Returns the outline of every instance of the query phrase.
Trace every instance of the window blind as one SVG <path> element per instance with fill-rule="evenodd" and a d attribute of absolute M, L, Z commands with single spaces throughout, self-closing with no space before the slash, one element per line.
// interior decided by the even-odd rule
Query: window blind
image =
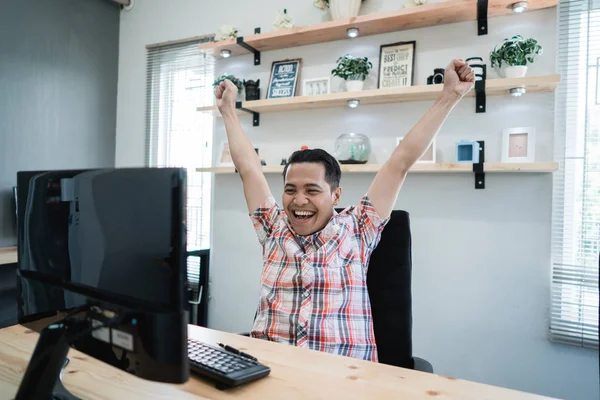
<path fill-rule="evenodd" d="M 598 349 L 599 298 L 600 183 L 600 0 L 561 0 L 558 5 L 557 46 L 557 68 L 562 80 L 556 92 L 554 148 L 555 158 L 561 166 L 554 176 L 553 200 L 552 247 L 552 275 L 550 333 L 550 340 Z"/>
<path fill-rule="evenodd" d="M 211 190 L 212 179 L 209 173 L 196 172 L 196 168 L 212 166 L 213 116 L 209 113 L 202 113 L 195 111 L 198 106 L 213 104 L 213 90 L 212 86 L 215 76 L 215 58 L 201 53 L 198 48 L 198 44 L 212 40 L 212 36 L 181 41 L 147 46 L 146 156 L 146 165 L 153 167 L 186 167 L 188 177 L 187 196 L 187 247 L 189 252 L 209 248 L 210 228 Z M 197 292 L 201 265 L 199 257 L 188 257 L 188 279 L 193 292 Z"/>

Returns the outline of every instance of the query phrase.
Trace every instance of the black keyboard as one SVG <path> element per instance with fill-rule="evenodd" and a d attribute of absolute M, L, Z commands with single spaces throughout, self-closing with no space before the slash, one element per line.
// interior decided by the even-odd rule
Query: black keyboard
<path fill-rule="evenodd" d="M 254 360 L 230 352 L 215 346 L 211 346 L 196 340 L 188 338 L 188 355 L 191 372 L 201 375 L 217 383 L 217 387 L 222 389 L 241 385 L 262 378 L 270 374 L 270 368 Z"/>

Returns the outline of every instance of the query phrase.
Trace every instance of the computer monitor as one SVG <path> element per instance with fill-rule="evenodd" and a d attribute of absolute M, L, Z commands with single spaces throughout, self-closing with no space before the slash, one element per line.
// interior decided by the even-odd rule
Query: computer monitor
<path fill-rule="evenodd" d="M 57 374 L 56 368 L 61 367 L 69 347 L 75 348 L 89 355 L 141 378 L 170 383 L 183 383 L 190 377 L 187 350 L 186 231 L 186 170 L 177 168 L 114 168 L 108 169 L 38 171 L 25 171 L 17 173 L 18 207 L 18 268 L 21 295 L 19 306 L 22 319 L 32 319 L 66 310 L 73 316 L 44 328 L 20 388 L 21 398 L 41 393 L 28 391 L 27 386 L 38 386 L 45 379 L 40 374 Z"/>

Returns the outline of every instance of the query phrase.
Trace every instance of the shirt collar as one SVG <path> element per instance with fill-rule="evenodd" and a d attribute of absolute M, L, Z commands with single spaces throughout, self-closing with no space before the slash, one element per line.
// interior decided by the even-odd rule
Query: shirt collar
<path fill-rule="evenodd" d="M 338 213 L 334 208 L 332 217 L 330 219 L 323 229 L 309 235 L 300 235 L 295 232 L 292 226 L 286 213 L 284 211 L 284 219 L 287 226 L 299 244 L 304 248 L 306 248 L 312 245 L 317 248 L 321 247 L 325 243 L 333 237 L 337 231 L 336 227 L 338 218 Z"/>

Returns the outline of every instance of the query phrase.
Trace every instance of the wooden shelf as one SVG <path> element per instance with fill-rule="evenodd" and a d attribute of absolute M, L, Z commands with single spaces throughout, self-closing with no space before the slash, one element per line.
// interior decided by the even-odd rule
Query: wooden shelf
<path fill-rule="evenodd" d="M 558 170 L 558 163 L 554 162 L 535 162 L 531 163 L 484 163 L 484 173 L 549 173 Z M 466 163 L 438 163 L 436 164 L 416 164 L 411 168 L 410 172 L 417 173 L 473 173 L 473 168 L 472 164 Z M 342 173 L 376 173 L 382 166 L 378 164 L 346 165 L 341 165 Z M 231 174 L 235 173 L 235 167 L 211 167 L 207 168 L 198 168 L 196 172 L 209 172 L 219 174 Z M 275 173 L 282 174 L 284 166 L 266 166 L 262 168 L 265 174 Z"/>
<path fill-rule="evenodd" d="M 477 0 L 449 0 L 444 2 L 390 11 L 374 13 L 346 19 L 337 20 L 263 33 L 244 36 L 242 41 L 260 52 L 327 42 L 344 39 L 349 39 L 346 32 L 348 28 L 358 28 L 361 36 L 367 36 L 405 30 L 460 22 L 477 20 Z M 237 44 L 235 39 L 199 44 L 200 50 L 219 58 L 221 50 L 230 50 L 233 56 L 252 53 L 247 49 Z M 516 0 L 488 0 L 488 18 L 512 14 L 510 6 Z M 557 6 L 558 0 L 528 0 L 528 12 Z"/>
<path fill-rule="evenodd" d="M 253 112 L 261 113 L 318 109 L 340 107 L 347 107 L 348 100 L 355 99 L 360 100 L 360 106 L 365 105 L 419 101 L 436 100 L 443 87 L 442 85 L 421 85 L 402 88 L 365 90 L 354 92 L 343 92 L 313 96 L 299 96 L 282 99 L 268 99 L 243 102 L 242 107 Z M 486 96 L 508 95 L 511 88 L 526 87 L 527 93 L 538 92 L 547 92 L 555 90 L 560 82 L 560 74 L 552 74 L 552 75 L 502 79 L 492 79 L 486 80 Z M 216 106 L 198 107 L 198 111 L 207 111 L 219 114 Z M 474 88 L 465 97 L 471 97 L 475 96 Z M 243 112 L 239 109 L 238 113 Z"/>
<path fill-rule="evenodd" d="M 7 247 L 5 248 L 0 248 L 0 266 L 7 264 L 17 263 L 18 259 L 18 255 L 17 248 L 15 247 Z"/>

